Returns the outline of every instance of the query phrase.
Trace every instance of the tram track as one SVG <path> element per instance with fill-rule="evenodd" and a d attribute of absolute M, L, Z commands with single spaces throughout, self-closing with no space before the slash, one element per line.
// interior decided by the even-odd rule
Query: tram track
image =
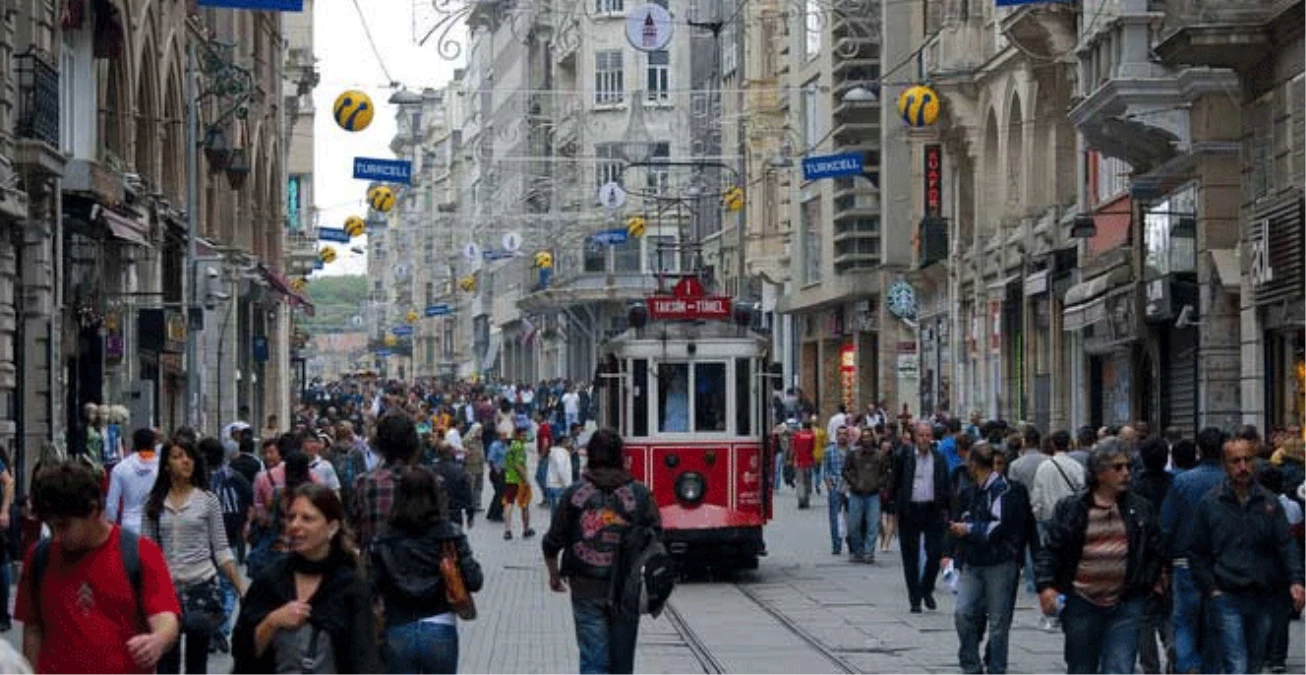
<path fill-rule="evenodd" d="M 802 661 L 804 668 L 782 658 L 775 661 L 757 661 L 758 656 L 733 644 L 729 637 L 721 633 L 723 622 L 716 620 L 710 612 L 726 613 L 732 604 L 738 605 L 738 611 L 760 610 L 761 622 L 757 621 L 758 612 L 750 611 L 755 617 L 747 631 L 755 642 L 764 647 L 774 649 L 789 643 L 795 648 L 784 652 L 784 656 L 791 659 L 800 652 L 812 652 L 831 665 L 830 673 L 860 673 L 857 667 L 745 584 L 730 583 L 703 587 L 687 585 L 679 589 L 679 595 L 666 604 L 664 612 L 675 630 L 705 674 L 737 672 L 813 672 L 815 660 Z M 695 602 L 708 603 L 701 612 L 685 606 Z M 696 630 L 689 619 L 701 622 L 702 630 Z M 710 645 L 721 645 L 727 648 L 717 651 Z M 725 588 L 738 593 L 722 593 Z M 760 663 L 776 669 L 758 667 Z M 692 588 L 693 596 L 684 595 Z M 732 613 L 741 622 L 742 616 Z"/>

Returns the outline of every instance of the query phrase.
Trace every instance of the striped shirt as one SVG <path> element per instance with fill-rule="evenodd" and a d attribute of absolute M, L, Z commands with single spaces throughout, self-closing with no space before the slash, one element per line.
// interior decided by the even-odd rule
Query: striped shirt
<path fill-rule="evenodd" d="M 1128 550 L 1128 535 L 1125 522 L 1117 505 L 1104 508 L 1094 504 L 1090 505 L 1082 555 L 1073 583 L 1074 592 L 1097 606 L 1112 607 L 1119 603 L 1126 581 Z"/>
<path fill-rule="evenodd" d="M 177 507 L 167 498 L 159 519 L 143 518 L 144 534 L 158 543 L 162 549 L 175 586 L 186 587 L 211 579 L 217 574 L 217 567 L 234 559 L 229 547 L 222 518 L 222 510 L 218 497 L 208 490 L 192 489 L 185 503 Z"/>
<path fill-rule="evenodd" d="M 828 488 L 831 492 L 842 492 L 845 487 L 845 482 L 842 474 L 848 449 L 842 448 L 835 444 L 830 444 L 825 451 L 822 463 L 822 472 Z"/>

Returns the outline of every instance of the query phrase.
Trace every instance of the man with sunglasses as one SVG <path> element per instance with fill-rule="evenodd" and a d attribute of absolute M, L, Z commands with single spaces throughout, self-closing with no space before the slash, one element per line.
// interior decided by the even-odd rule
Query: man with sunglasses
<path fill-rule="evenodd" d="M 1302 557 L 1289 533 L 1285 513 L 1277 497 L 1254 480 L 1258 441 L 1243 437 L 1236 437 L 1223 444 L 1222 457 L 1226 478 L 1222 485 L 1205 496 L 1197 507 L 1190 556 L 1192 575 L 1208 603 L 1219 633 L 1225 673 L 1258 673 L 1262 667 L 1271 630 L 1271 611 L 1278 606 L 1274 596 L 1289 586 L 1294 610 L 1300 612 L 1306 599 Z"/>
<path fill-rule="evenodd" d="M 1158 521 L 1149 502 L 1129 491 L 1130 455 L 1119 439 L 1109 438 L 1099 442 L 1088 457 L 1088 490 L 1059 500 L 1049 523 L 1043 547 L 1036 554 L 1036 581 L 1043 613 L 1053 616 L 1058 610 L 1059 596 L 1065 596 L 1060 620 L 1065 634 L 1064 651 L 1068 673 L 1133 673 L 1145 600 L 1149 594 L 1161 592 L 1161 539 Z"/>

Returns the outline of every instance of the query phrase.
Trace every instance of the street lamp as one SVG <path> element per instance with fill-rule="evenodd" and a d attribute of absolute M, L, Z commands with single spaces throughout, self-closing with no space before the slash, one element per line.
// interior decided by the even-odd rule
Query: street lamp
<path fill-rule="evenodd" d="M 870 89 L 861 85 L 856 85 L 847 91 L 842 97 L 842 101 L 846 103 L 875 103 L 879 101 L 878 95 Z"/>

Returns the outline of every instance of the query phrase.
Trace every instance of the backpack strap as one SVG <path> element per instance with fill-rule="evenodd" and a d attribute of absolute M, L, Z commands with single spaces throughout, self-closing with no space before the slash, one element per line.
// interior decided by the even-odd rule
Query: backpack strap
<path fill-rule="evenodd" d="M 49 560 L 52 538 L 48 537 L 39 540 L 35 546 L 31 574 L 30 598 L 38 620 L 42 617 L 40 601 L 42 596 L 41 587 L 44 574 Z"/>
<path fill-rule="evenodd" d="M 141 564 L 139 550 L 139 538 L 137 534 L 125 528 L 119 528 L 121 557 L 136 603 L 138 614 L 145 618 L 141 598 Z M 41 617 L 41 585 L 48 564 L 53 538 L 44 538 L 37 543 L 33 556 L 31 586 L 29 590 L 34 607 L 36 616 Z"/>

